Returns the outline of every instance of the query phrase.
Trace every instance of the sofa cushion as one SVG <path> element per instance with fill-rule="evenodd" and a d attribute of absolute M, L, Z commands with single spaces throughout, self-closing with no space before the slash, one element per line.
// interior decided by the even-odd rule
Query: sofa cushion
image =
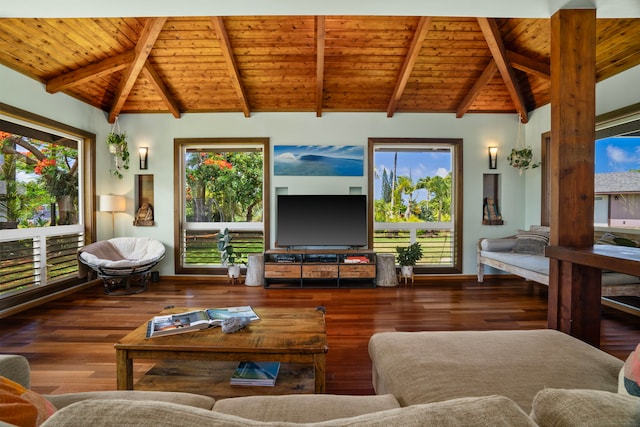
<path fill-rule="evenodd" d="M 571 336 L 555 330 L 537 330 L 489 331 L 386 332 L 374 334 L 369 343 L 369 353 L 373 362 L 372 371 L 374 387 L 377 393 L 392 393 L 402 406 L 439 401 L 468 396 L 502 395 L 511 399 L 526 411 L 530 410 L 533 399 L 537 392 L 545 388 L 575 388 L 596 389 L 617 392 L 617 376 L 624 362 Z"/>
<path fill-rule="evenodd" d="M 531 417 L 540 427 L 551 426 L 614 426 L 619 427 L 640 425 L 640 398 L 595 390 L 580 390 L 546 389 L 539 392 L 534 399 Z"/>
<path fill-rule="evenodd" d="M 125 399 L 134 401 L 145 400 L 149 400 L 171 402 L 183 405 L 207 409 L 212 409 L 215 401 L 212 397 L 190 393 L 178 392 L 173 392 L 130 390 L 122 390 L 118 391 L 97 391 L 73 393 L 69 393 L 57 395 L 46 395 L 45 397 L 54 404 L 56 408 L 60 409 L 78 401 L 93 399 Z"/>
<path fill-rule="evenodd" d="M 549 259 L 543 256 L 525 253 L 505 252 L 494 252 L 482 251 L 481 255 L 509 265 L 514 266 L 546 275 L 549 275 Z"/>
<path fill-rule="evenodd" d="M 296 395 L 272 396 L 254 396 L 231 398 L 218 400 L 214 406 L 213 410 L 222 413 L 244 417 L 259 421 L 317 422 L 337 418 L 343 418 L 400 407 L 394 396 L 389 394 L 376 396 L 352 396 L 323 394 L 316 395 L 294 394 Z"/>
<path fill-rule="evenodd" d="M 621 384 L 619 380 L 619 391 L 633 396 L 640 397 L 640 343 L 627 358 L 621 372 L 622 373 Z"/>
<path fill-rule="evenodd" d="M 168 403 L 149 401 L 132 402 L 125 400 L 90 400 L 78 402 L 60 410 L 45 423 L 45 427 L 66 427 L 70 425 L 99 427 L 103 426 L 172 427 L 204 426 L 211 427 L 219 426 L 232 427 L 263 426 L 290 426 L 303 425 L 311 427 L 331 427 L 339 426 L 362 427 L 386 427 L 390 426 L 421 427 L 426 425 L 437 426 L 477 426 L 532 427 L 536 424 L 513 402 L 503 396 L 490 396 L 481 398 L 465 398 L 443 402 L 392 409 L 346 418 L 342 418 L 314 423 L 262 422 L 222 413 Z M 251 411 L 252 407 L 247 407 L 247 412 Z"/>
<path fill-rule="evenodd" d="M 0 420 L 12 424 L 19 426 L 30 427 L 39 426 L 55 412 L 56 408 L 43 397 L 19 384 L 4 377 L 0 377 Z"/>

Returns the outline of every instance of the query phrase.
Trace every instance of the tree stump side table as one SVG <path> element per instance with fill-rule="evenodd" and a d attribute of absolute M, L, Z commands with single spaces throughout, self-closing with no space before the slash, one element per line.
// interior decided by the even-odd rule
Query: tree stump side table
<path fill-rule="evenodd" d="M 245 283 L 246 286 L 264 286 L 264 254 L 250 254 L 248 257 L 246 278 Z"/>
<path fill-rule="evenodd" d="M 395 262 L 395 255 L 388 253 L 381 253 L 376 255 L 377 276 L 376 285 L 382 287 L 389 287 L 398 286 Z"/>

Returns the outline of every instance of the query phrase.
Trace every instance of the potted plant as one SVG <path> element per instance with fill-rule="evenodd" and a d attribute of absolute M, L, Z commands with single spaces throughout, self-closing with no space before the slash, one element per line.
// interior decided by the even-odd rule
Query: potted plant
<path fill-rule="evenodd" d="M 235 260 L 241 261 L 241 253 L 235 252 L 231 243 L 232 237 L 229 232 L 227 227 L 218 234 L 218 250 L 220 251 L 221 261 L 224 266 L 227 266 L 229 278 L 240 278 L 240 261 L 237 265 Z"/>
<path fill-rule="evenodd" d="M 521 176 L 525 169 L 536 168 L 540 166 L 541 162 L 533 163 L 533 151 L 529 146 L 524 148 L 513 148 L 510 154 L 507 158 L 510 165 L 514 167 L 519 169 L 519 173 Z"/>
<path fill-rule="evenodd" d="M 398 263 L 401 267 L 401 273 L 402 277 L 413 277 L 413 268 L 417 262 L 421 259 L 423 255 L 421 246 L 419 242 L 415 242 L 407 247 L 396 247 L 396 253 L 397 251 L 396 259 Z"/>
<path fill-rule="evenodd" d="M 126 133 L 121 133 L 113 131 L 108 134 L 106 143 L 107 143 L 109 151 L 114 157 L 115 161 L 115 170 L 110 170 L 114 175 L 121 179 L 123 176 L 120 170 L 129 168 L 129 161 L 130 157 L 127 144 Z"/>

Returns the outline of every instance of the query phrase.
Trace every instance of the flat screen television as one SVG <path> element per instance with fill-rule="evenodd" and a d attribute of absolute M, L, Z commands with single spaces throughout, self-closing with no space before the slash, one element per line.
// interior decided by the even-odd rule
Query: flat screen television
<path fill-rule="evenodd" d="M 305 246 L 360 247 L 367 245 L 367 204 L 365 195 L 279 195 L 277 201 L 276 246 L 283 247 Z"/>

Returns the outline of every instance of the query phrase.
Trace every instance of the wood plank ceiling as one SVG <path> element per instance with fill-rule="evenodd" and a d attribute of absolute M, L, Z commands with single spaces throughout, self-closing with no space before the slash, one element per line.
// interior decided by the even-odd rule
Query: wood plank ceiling
<path fill-rule="evenodd" d="M 64 92 L 106 112 L 111 123 L 121 113 L 170 113 L 177 117 L 184 113 L 213 112 L 241 112 L 248 117 L 255 112 L 314 112 L 319 117 L 324 112 L 385 112 L 389 117 L 402 112 L 455 113 L 459 118 L 468 113 L 518 113 L 526 123 L 528 112 L 550 102 L 550 19 L 511 19 L 375 16 L 234 16 L 219 17 L 19 19 L 10 18 L 0 19 L 0 63 L 44 83 L 49 93 Z M 597 23 L 597 81 L 601 80 L 640 64 L 640 19 L 599 19 Z"/>

